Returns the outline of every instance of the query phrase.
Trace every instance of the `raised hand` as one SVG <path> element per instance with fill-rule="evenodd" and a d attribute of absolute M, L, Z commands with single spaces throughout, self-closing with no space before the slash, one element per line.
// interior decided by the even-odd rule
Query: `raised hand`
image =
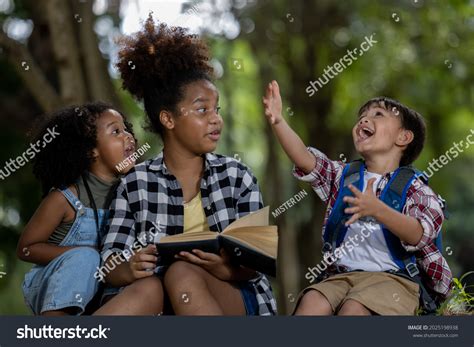
<path fill-rule="evenodd" d="M 274 80 L 268 84 L 265 95 L 262 99 L 263 100 L 265 115 L 269 121 L 271 125 L 276 125 L 281 122 L 283 118 L 282 115 L 282 102 L 278 83 Z"/>

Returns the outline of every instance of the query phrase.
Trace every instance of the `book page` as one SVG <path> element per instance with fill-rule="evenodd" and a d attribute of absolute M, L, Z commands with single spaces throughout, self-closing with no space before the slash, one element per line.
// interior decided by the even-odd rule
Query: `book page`
<path fill-rule="evenodd" d="M 215 239 L 218 235 L 218 233 L 210 231 L 204 231 L 200 232 L 192 232 L 173 235 L 162 237 L 159 242 L 160 243 L 169 243 L 182 242 L 199 241 L 204 240 Z"/>
<path fill-rule="evenodd" d="M 229 230 L 230 230 L 242 227 L 257 226 L 268 226 L 269 222 L 269 205 L 257 211 L 252 212 L 245 216 L 241 218 L 236 220 L 225 228 L 223 232 L 224 233 Z"/>
<path fill-rule="evenodd" d="M 233 230 L 222 236 L 224 238 L 247 247 L 265 255 L 276 259 L 277 256 L 278 240 L 277 226 L 267 226 L 265 227 L 256 227 L 258 228 L 249 227 L 241 228 L 237 230 Z"/>

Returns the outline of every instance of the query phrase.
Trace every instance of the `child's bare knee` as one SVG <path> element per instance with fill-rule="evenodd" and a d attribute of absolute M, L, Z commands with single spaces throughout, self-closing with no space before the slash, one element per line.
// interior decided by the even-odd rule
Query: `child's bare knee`
<path fill-rule="evenodd" d="M 180 283 L 184 284 L 185 283 L 189 284 L 190 283 L 200 279 L 199 270 L 200 270 L 199 266 L 189 263 L 185 261 L 177 261 L 170 265 L 170 266 L 166 272 L 164 278 L 164 283 L 166 287 L 174 286 Z"/>
<path fill-rule="evenodd" d="M 304 294 L 299 303 L 296 310 L 295 315 L 330 315 L 333 313 L 332 308 L 329 302 L 326 297 L 316 290 L 310 290 Z"/>
<path fill-rule="evenodd" d="M 338 315 L 347 315 L 351 316 L 362 315 L 369 315 L 371 314 L 369 310 L 363 305 L 357 301 L 350 299 L 344 302 L 344 303 L 339 310 Z"/>
<path fill-rule="evenodd" d="M 147 298 L 147 300 L 153 299 L 155 297 L 161 297 L 163 294 L 163 288 L 161 280 L 155 276 L 148 277 L 137 280 L 127 287 L 128 289 L 133 292 L 136 297 L 143 298 Z"/>

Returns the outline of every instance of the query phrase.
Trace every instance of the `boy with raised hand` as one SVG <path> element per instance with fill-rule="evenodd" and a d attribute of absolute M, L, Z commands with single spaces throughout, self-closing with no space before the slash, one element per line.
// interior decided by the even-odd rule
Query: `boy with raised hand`
<path fill-rule="evenodd" d="M 282 117 L 282 102 L 277 82 L 273 81 L 268 85 L 263 102 L 266 116 L 285 152 L 295 165 L 293 172 L 295 177 L 310 184 L 321 200 L 327 204 L 323 233 L 325 260 L 329 254 L 337 260 L 324 271 L 324 276 L 318 277 L 321 281 L 304 289 L 299 296 L 294 314 L 299 315 L 413 315 L 418 310 L 420 295 L 425 303 L 430 296 L 442 301 L 449 293 L 452 277 L 449 267 L 435 243 L 444 219 L 442 205 L 438 196 L 417 176 L 408 181 L 398 200 L 386 200 L 387 192 L 396 193 L 395 180 L 413 171 L 408 166 L 416 159 L 423 149 L 426 127 L 421 115 L 395 100 L 383 97 L 371 99 L 362 106 L 352 133 L 355 148 L 363 159 L 357 166 L 361 172 L 348 173 L 354 165 L 328 159 L 326 155 L 314 148 L 307 147 Z M 342 249 L 348 239 L 362 241 L 352 248 Z M 369 235 L 363 233 L 368 230 L 373 230 Z M 395 205 L 396 201 L 401 201 L 401 206 Z M 315 276 L 305 277 L 314 281 Z M 354 177 L 359 180 L 357 185 Z"/>

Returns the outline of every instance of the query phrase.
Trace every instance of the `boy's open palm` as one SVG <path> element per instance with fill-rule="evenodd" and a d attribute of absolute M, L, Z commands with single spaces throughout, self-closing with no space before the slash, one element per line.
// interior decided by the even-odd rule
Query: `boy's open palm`
<path fill-rule="evenodd" d="M 373 190 L 373 185 L 376 179 L 372 178 L 368 181 L 366 190 L 362 193 L 361 191 L 352 185 L 349 185 L 349 189 L 351 190 L 355 197 L 346 197 L 342 200 L 352 206 L 343 211 L 348 214 L 352 214 L 351 218 L 345 223 L 347 226 L 353 223 L 359 219 L 366 216 L 371 216 L 375 218 L 383 205 L 383 202 L 377 198 Z"/>
<path fill-rule="evenodd" d="M 282 121 L 282 102 L 279 89 L 278 83 L 274 80 L 268 84 L 265 95 L 263 98 L 263 100 L 265 115 L 268 119 L 272 125 L 275 125 Z"/>

